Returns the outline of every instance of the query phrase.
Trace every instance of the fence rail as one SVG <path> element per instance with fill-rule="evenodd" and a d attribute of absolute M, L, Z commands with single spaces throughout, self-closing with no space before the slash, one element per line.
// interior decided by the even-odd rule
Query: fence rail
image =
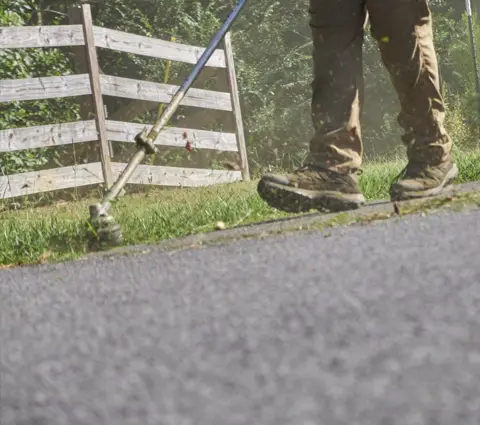
<path fill-rule="evenodd" d="M 82 25 L 60 25 L 56 26 L 49 26 L 5 27 L 0 27 L 0 49 L 26 48 L 59 47 L 81 46 L 85 44 Z"/>
<path fill-rule="evenodd" d="M 95 43 L 97 47 L 128 53 L 141 55 L 156 58 L 191 64 L 196 64 L 203 53 L 205 49 L 203 48 L 155 39 L 147 37 L 99 27 L 94 27 Z M 225 51 L 218 48 L 206 64 L 207 67 L 222 68 L 226 68 Z"/>
<path fill-rule="evenodd" d="M 12 80 L 0 80 L 0 102 L 39 100 L 80 96 L 92 94 L 88 73 L 74 75 Z M 163 103 L 168 103 L 177 91 L 178 86 L 105 75 L 100 75 L 100 87 L 103 95 Z M 191 88 L 180 105 L 226 111 L 232 111 L 231 95 L 228 93 Z"/>
<path fill-rule="evenodd" d="M 0 153 L 42 148 L 96 141 L 98 137 L 94 120 L 39 126 L 21 128 L 17 128 L 0 131 Z M 206 149 L 222 151 L 237 152 L 236 134 L 201 130 L 193 130 L 173 127 L 169 127 L 162 131 L 155 144 L 160 146 L 184 147 L 187 139 L 192 143 L 192 147 L 199 149 Z M 135 123 L 105 120 L 108 140 L 120 142 L 134 143 L 134 137 L 146 127 L 150 130 L 152 126 Z"/>
<path fill-rule="evenodd" d="M 103 75 L 100 78 L 102 93 L 113 97 L 121 97 L 140 100 L 145 100 L 162 103 L 168 103 L 174 95 L 179 86 L 137 80 L 126 78 Z M 187 93 L 180 105 L 226 111 L 232 111 L 231 95 L 228 93 L 191 88 Z"/>
<path fill-rule="evenodd" d="M 108 96 L 163 103 L 168 103 L 177 91 L 178 86 L 100 74 L 98 68 L 96 49 L 101 48 L 191 64 L 195 64 L 204 52 L 204 48 L 165 41 L 91 25 L 90 5 L 75 6 L 81 17 L 82 24 L 50 26 L 0 27 L 0 49 L 27 48 L 72 47 L 84 46 L 88 64 L 88 73 L 61 76 L 10 80 L 0 80 L 0 102 L 9 102 L 83 96 L 94 96 L 94 119 L 74 122 L 9 129 L 0 131 L 0 153 L 4 153 L 88 142 L 99 142 L 101 154 L 99 162 L 12 175 L 0 176 L 0 199 L 22 196 L 37 193 L 97 184 L 112 185 L 112 178 L 118 177 L 126 164 L 111 161 L 111 156 L 107 142 L 134 142 L 134 138 L 145 126 L 150 129 L 151 125 L 109 120 L 104 117 L 102 96 Z M 250 180 L 230 34 L 226 35 L 223 49 L 217 49 L 208 62 L 207 66 L 226 70 L 230 92 L 223 92 L 200 89 L 190 89 L 181 104 L 185 106 L 231 112 L 235 123 L 235 133 L 230 133 L 170 127 L 164 129 L 155 142 L 159 146 L 184 147 L 187 139 L 195 148 L 239 153 L 242 171 L 230 171 L 207 169 L 140 165 L 128 182 L 133 184 L 192 187 L 231 182 L 241 180 Z"/>
<path fill-rule="evenodd" d="M 195 64 L 204 52 L 204 48 L 156 39 L 101 27 L 93 26 L 94 41 L 96 47 L 172 61 Z M 0 27 L 0 49 L 26 48 L 67 47 L 86 45 L 82 25 L 59 25 L 53 26 L 5 27 Z M 221 49 L 216 50 L 205 66 L 219 68 L 226 68 L 225 52 Z"/>
<path fill-rule="evenodd" d="M 99 162 L 86 164 L 18 174 L 0 177 L 0 198 L 10 198 L 51 191 L 104 183 L 102 172 L 102 164 Z M 241 171 L 206 170 L 208 169 L 172 167 L 140 165 L 129 180 L 130 184 L 192 187 L 196 187 L 234 182 L 242 179 Z M 111 162 L 114 179 L 118 178 L 127 164 Z"/>

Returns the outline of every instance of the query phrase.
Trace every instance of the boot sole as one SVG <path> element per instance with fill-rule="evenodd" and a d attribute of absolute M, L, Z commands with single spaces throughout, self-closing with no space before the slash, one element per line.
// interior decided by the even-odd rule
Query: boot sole
<path fill-rule="evenodd" d="M 357 209 L 366 203 L 363 194 L 345 194 L 340 192 L 330 191 L 315 191 L 295 188 L 281 185 L 268 181 L 260 180 L 257 189 L 259 195 L 269 206 L 282 211 L 290 213 L 304 213 L 313 210 L 317 210 L 323 212 L 338 212 Z"/>
<path fill-rule="evenodd" d="M 443 181 L 439 186 L 435 188 L 422 191 L 405 191 L 400 188 L 396 188 L 392 185 L 390 197 L 392 202 L 398 201 L 402 201 L 425 198 L 440 195 L 444 191 L 452 187 L 453 183 L 458 176 L 459 172 L 458 167 L 454 163 L 452 169 L 448 172 Z"/>

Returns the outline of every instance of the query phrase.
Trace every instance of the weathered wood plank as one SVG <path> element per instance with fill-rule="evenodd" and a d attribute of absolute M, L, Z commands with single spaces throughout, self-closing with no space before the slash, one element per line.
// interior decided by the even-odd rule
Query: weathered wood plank
<path fill-rule="evenodd" d="M 42 148 L 61 145 L 94 141 L 98 140 L 95 122 L 92 120 L 87 121 L 81 121 L 62 124 L 58 124 L 19 128 L 4 130 L 0 131 L 0 152 L 10 152 L 28 149 Z"/>
<path fill-rule="evenodd" d="M 103 95 L 134 99 L 147 100 L 162 103 L 169 103 L 172 98 L 178 89 L 178 86 L 163 84 L 105 75 L 100 76 L 102 91 Z M 231 95 L 228 93 L 191 88 L 187 93 L 180 105 L 227 111 L 232 111 Z"/>
<path fill-rule="evenodd" d="M 92 91 L 92 95 L 95 109 L 95 117 L 96 127 L 99 135 L 100 149 L 100 157 L 102 165 L 102 170 L 106 187 L 107 190 L 114 184 L 113 179 L 111 165 L 111 157 L 112 155 L 107 137 L 105 122 L 105 111 L 101 89 L 100 74 L 93 32 L 93 25 L 90 4 L 82 4 L 82 17 L 86 50 L 86 54 L 88 62 L 90 81 Z"/>
<path fill-rule="evenodd" d="M 87 164 L 40 171 L 36 172 L 30 172 L 0 177 L 0 199 L 16 197 L 45 192 L 94 184 L 99 184 L 103 182 L 101 163 Z"/>
<path fill-rule="evenodd" d="M 30 172 L 0 177 L 0 199 L 4 199 L 29 195 L 39 193 L 103 183 L 101 162 L 93 163 L 34 172 Z M 170 167 L 140 165 L 129 180 L 128 184 L 156 185 L 182 187 L 198 187 L 235 182 L 242 180 L 241 171 L 231 171 Z M 116 180 L 127 165 L 122 163 L 112 163 L 113 173 Z"/>
<path fill-rule="evenodd" d="M 76 75 L 48 77 L 24 79 L 10 80 L 0 80 L 0 102 L 22 101 L 81 96 L 91 94 L 91 88 L 88 74 L 78 74 Z"/>
<path fill-rule="evenodd" d="M 97 47 L 146 56 L 156 58 L 192 64 L 196 64 L 203 53 L 205 48 L 181 44 L 128 33 L 99 27 L 94 27 L 95 41 Z M 225 68 L 226 64 L 224 50 L 218 49 L 213 54 L 205 66 L 221 68 Z"/>
<path fill-rule="evenodd" d="M 56 25 L 54 26 L 22 26 L 0 27 L 0 49 L 15 48 L 57 47 L 68 46 L 79 46 L 84 45 L 84 37 L 81 25 Z"/>
<path fill-rule="evenodd" d="M 166 127 L 161 132 L 155 144 L 160 145 L 178 147 L 183 147 L 186 145 L 185 134 L 191 143 L 193 148 L 235 152 L 238 151 L 235 134 L 200 130 Z M 134 142 L 134 138 L 138 134 L 146 127 L 150 130 L 153 125 L 148 125 L 107 120 L 106 123 L 108 138 L 109 140 L 121 142 Z"/>
<path fill-rule="evenodd" d="M 241 165 L 243 179 L 246 181 L 250 181 L 250 176 L 244 131 L 239 94 L 234 59 L 231 37 L 231 33 L 228 31 L 224 39 L 226 57 L 228 80 L 231 94 L 232 108 L 235 121 L 238 149 Z"/>
<path fill-rule="evenodd" d="M 17 128 L 0 131 L 0 152 L 10 152 L 29 149 L 33 149 L 87 142 L 99 140 L 94 119 L 69 123 Z M 214 150 L 236 152 L 237 147 L 235 134 L 182 128 L 168 127 L 161 132 L 155 144 L 164 146 L 183 147 L 187 144 L 183 134 L 185 133 L 195 149 L 210 149 Z M 134 138 L 144 128 L 144 124 L 122 122 L 106 120 L 107 139 L 113 141 L 134 143 Z M 146 125 L 149 130 L 152 125 Z"/>
<path fill-rule="evenodd" d="M 231 171 L 203 169 L 157 166 L 139 165 L 129 180 L 128 184 L 154 185 L 184 187 L 195 187 L 229 183 L 242 180 L 242 176 L 240 171 Z M 118 178 L 127 164 L 119 163 L 112 163 L 114 174 Z"/>
<path fill-rule="evenodd" d="M 86 55 L 86 49 L 84 45 L 79 46 L 74 46 L 69 49 L 71 53 L 71 59 L 74 66 L 75 74 L 82 74 L 89 73 L 88 62 Z M 78 99 L 80 119 L 87 120 L 91 118 L 91 113 L 94 109 L 92 96 L 84 96 Z M 75 4 L 68 7 L 67 13 L 68 19 L 68 23 L 71 25 L 78 25 L 83 26 L 82 13 L 82 9 L 80 4 Z M 83 38 L 83 31 L 82 36 Z"/>

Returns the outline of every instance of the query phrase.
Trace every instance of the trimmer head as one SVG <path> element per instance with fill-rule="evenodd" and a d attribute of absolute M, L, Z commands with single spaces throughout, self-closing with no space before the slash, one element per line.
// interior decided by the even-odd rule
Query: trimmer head
<path fill-rule="evenodd" d="M 110 247 L 120 246 L 123 242 L 123 234 L 122 236 L 120 225 L 116 223 L 112 215 L 109 213 L 111 205 L 108 201 L 105 205 L 100 204 L 90 205 L 90 223 L 91 227 L 89 233 L 89 249 L 94 250 L 104 249 Z"/>

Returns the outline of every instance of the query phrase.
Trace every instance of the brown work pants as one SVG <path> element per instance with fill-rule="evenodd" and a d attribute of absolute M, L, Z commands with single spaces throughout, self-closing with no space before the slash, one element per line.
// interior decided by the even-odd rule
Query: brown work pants
<path fill-rule="evenodd" d="M 353 171 L 361 167 L 363 152 L 360 122 L 360 115 L 363 99 L 362 47 L 366 22 L 370 17 L 371 33 L 378 44 L 383 62 L 387 69 L 400 101 L 401 109 L 397 122 L 406 130 L 403 137 L 409 160 L 432 164 L 439 163 L 450 156 L 452 142 L 444 127 L 445 106 L 440 91 L 437 60 L 433 40 L 431 14 L 427 0 L 310 0 L 310 25 L 312 30 L 314 49 L 314 72 L 312 110 L 315 134 L 310 143 L 310 162 L 325 168 L 343 173 Z"/>

